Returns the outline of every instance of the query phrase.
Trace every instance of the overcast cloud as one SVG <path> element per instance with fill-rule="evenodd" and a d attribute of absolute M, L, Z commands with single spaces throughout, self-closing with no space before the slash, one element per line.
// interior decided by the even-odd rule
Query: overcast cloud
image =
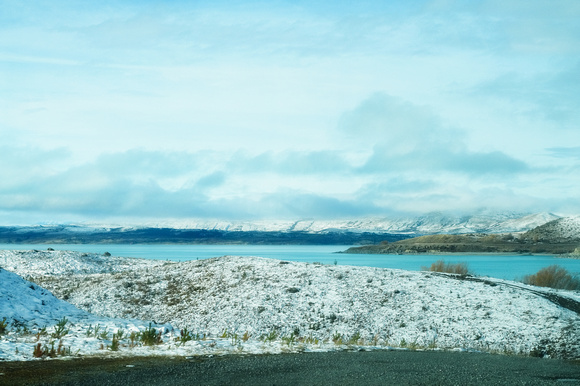
<path fill-rule="evenodd" d="M 105 1 L 92 3 L 54 0 L 29 3 L 5 0 L 0 6 L 0 224 L 82 221 L 132 221 L 179 218 L 255 219 L 342 218 L 448 211 L 505 210 L 580 214 L 580 3 L 576 1 L 369 1 L 348 3 L 285 1 L 271 2 Z"/>

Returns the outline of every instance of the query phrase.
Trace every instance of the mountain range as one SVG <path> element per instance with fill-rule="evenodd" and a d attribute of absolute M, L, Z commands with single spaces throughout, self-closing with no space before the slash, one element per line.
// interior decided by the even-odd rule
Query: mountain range
<path fill-rule="evenodd" d="M 173 243 L 206 244 L 340 244 L 344 245 L 363 244 L 375 244 L 384 241 L 395 241 L 422 235 L 444 234 L 521 233 L 561 218 L 551 213 L 522 214 L 518 213 L 482 213 L 467 215 L 454 215 L 437 212 L 415 217 L 349 219 L 345 220 L 275 220 L 243 221 L 179 220 L 137 224 L 108 225 L 87 223 L 73 224 L 44 224 L 28 226 L 8 226 L 0 227 L 0 243 L 44 243 L 48 244 L 83 243 Z"/>

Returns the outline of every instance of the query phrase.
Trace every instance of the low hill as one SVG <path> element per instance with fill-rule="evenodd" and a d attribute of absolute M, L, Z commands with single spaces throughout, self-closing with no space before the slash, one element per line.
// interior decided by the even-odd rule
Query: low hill
<path fill-rule="evenodd" d="M 530 230 L 523 234 L 521 238 L 527 242 L 538 242 L 554 244 L 557 243 L 575 243 L 580 245 L 580 216 L 576 216 L 574 217 L 567 217 L 554 220 Z"/>
<path fill-rule="evenodd" d="M 519 235 L 507 234 L 429 235 L 412 238 L 391 243 L 385 241 L 380 244 L 350 248 L 343 253 L 378 254 L 409 254 L 432 253 L 537 253 L 560 254 L 572 254 L 580 245 L 580 217 L 569 217 L 552 221 Z"/>
<path fill-rule="evenodd" d="M 7 311 L 15 299 L 24 296 L 27 286 L 35 285 L 34 293 L 45 289 L 99 319 L 82 321 L 74 316 L 81 311 L 71 307 L 63 313 L 54 314 L 49 307 L 38 307 L 39 312 L 56 317 L 66 315 L 73 323 L 63 341 L 73 357 L 78 349 L 81 355 L 179 355 L 183 356 L 326 350 L 403 348 L 410 349 L 456 349 L 580 359 L 580 316 L 577 311 L 553 301 L 553 297 L 562 297 L 575 304 L 579 295 L 572 291 L 545 290 L 499 279 L 485 279 L 433 273 L 362 267 L 340 266 L 293 262 L 255 257 L 226 256 L 212 259 L 174 263 L 158 261 L 153 265 L 133 259 L 119 259 L 111 266 L 107 256 L 78 253 L 73 267 L 54 253 L 50 267 L 43 262 L 47 254 L 31 251 L 26 253 L 6 253 L 3 258 L 7 267 L 14 267 L 14 273 L 32 277 L 32 284 L 2 270 L 0 279 L 11 277 L 10 281 L 0 280 L 0 310 Z M 13 327 L 12 314 L 7 313 L 10 332 L 4 336 L 0 333 L 0 360 L 32 360 L 33 346 L 37 345 L 36 330 L 27 333 L 21 330 L 31 319 L 19 319 L 20 333 Z M 151 330 L 130 323 L 137 319 L 167 323 L 158 345 L 148 348 L 131 339 L 130 332 Z M 119 337 L 119 325 L 124 333 L 114 350 L 112 333 Z M 50 336 L 39 335 L 40 341 L 50 346 Z M 181 339 L 188 334 L 189 340 Z"/>

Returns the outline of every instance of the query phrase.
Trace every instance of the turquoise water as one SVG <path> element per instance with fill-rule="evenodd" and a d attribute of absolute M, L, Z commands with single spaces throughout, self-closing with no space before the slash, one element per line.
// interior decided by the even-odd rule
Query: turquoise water
<path fill-rule="evenodd" d="M 338 254 L 334 252 L 346 250 L 349 246 L 339 245 L 284 245 L 280 246 L 262 245 L 122 245 L 111 244 L 103 245 L 81 244 L 59 245 L 37 244 L 0 244 L 0 249 L 27 250 L 31 249 L 44 250 L 50 247 L 56 250 L 68 250 L 97 253 L 108 252 L 116 256 L 134 257 L 175 261 L 183 261 L 209 258 L 227 255 L 255 256 L 303 262 L 319 262 L 325 264 L 332 264 L 418 270 L 438 260 L 454 263 L 465 262 L 474 274 L 513 280 L 536 272 L 542 268 L 556 263 L 574 273 L 580 273 L 580 259 L 563 259 L 545 255 L 396 255 Z"/>

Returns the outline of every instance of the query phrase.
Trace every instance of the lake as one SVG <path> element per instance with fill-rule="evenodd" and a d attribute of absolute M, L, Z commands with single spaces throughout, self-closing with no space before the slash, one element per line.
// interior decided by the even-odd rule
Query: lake
<path fill-rule="evenodd" d="M 134 257 L 175 261 L 202 259 L 227 255 L 254 256 L 301 262 L 319 262 L 325 264 L 332 264 L 418 270 L 438 260 L 454 263 L 465 262 L 476 275 L 514 280 L 536 272 L 540 269 L 556 263 L 574 273 L 580 273 L 580 259 L 562 259 L 547 255 L 387 255 L 353 254 L 338 254 L 334 252 L 346 250 L 349 246 L 339 245 L 203 245 L 161 245 L 89 244 L 0 244 L 0 249 L 23 250 L 45 250 L 50 247 L 56 250 L 70 250 L 84 252 L 101 253 L 108 252 L 116 256 Z"/>

